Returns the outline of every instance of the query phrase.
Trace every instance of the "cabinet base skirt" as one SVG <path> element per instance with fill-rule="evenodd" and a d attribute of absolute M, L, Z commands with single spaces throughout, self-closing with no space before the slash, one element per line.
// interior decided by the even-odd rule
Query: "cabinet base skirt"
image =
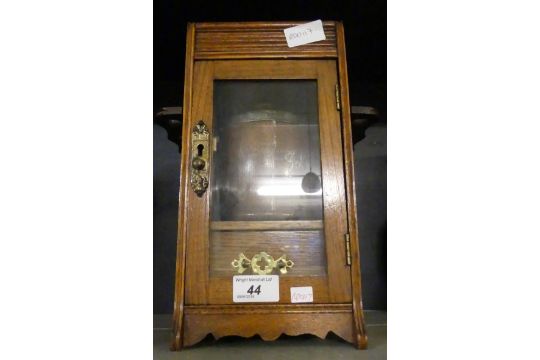
<path fill-rule="evenodd" d="M 201 341 L 210 333 L 217 339 L 226 336 L 239 336 L 248 338 L 257 335 L 266 341 L 273 341 L 283 334 L 294 336 L 304 334 L 312 334 L 323 339 L 331 332 L 360 348 L 367 346 L 367 337 L 363 334 L 356 334 L 352 304 L 296 304 L 294 305 L 213 305 L 185 306 L 183 315 L 182 328 L 174 334 L 172 350 L 178 350 L 183 347 L 189 347 Z"/>

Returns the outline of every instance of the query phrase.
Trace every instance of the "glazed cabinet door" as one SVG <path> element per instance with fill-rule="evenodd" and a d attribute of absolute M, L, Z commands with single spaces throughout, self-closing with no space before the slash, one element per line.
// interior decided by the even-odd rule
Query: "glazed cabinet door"
<path fill-rule="evenodd" d="M 191 108 L 185 142 L 189 148 L 188 163 L 182 165 L 187 175 L 187 193 L 185 213 L 186 258 L 185 301 L 186 305 L 205 304 L 233 304 L 233 276 L 261 273 L 279 275 L 280 289 L 279 303 L 291 303 L 290 288 L 312 286 L 314 303 L 351 303 L 351 273 L 346 261 L 345 235 L 347 231 L 347 212 L 341 135 L 340 114 L 336 107 L 337 70 L 335 60 L 221 60 L 217 61 L 196 61 L 194 65 Z"/>

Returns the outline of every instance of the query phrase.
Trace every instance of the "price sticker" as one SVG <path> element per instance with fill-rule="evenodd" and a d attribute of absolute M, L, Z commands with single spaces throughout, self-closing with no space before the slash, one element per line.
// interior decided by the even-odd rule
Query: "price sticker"
<path fill-rule="evenodd" d="M 233 302 L 237 303 L 244 302 L 279 302 L 279 275 L 238 275 L 233 277 Z"/>

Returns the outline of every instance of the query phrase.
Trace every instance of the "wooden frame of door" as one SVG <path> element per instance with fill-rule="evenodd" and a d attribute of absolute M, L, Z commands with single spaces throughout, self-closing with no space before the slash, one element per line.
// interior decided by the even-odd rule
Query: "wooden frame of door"
<path fill-rule="evenodd" d="M 316 303 L 347 303 L 351 301 L 350 267 L 346 264 L 346 250 L 343 240 L 347 230 L 345 187 L 339 113 L 336 109 L 335 90 L 337 80 L 335 60 L 283 60 L 266 59 L 262 60 L 235 60 L 199 61 L 195 63 L 193 91 L 194 99 L 191 111 L 191 127 L 202 118 L 212 133 L 213 117 L 213 85 L 215 80 L 317 80 L 321 153 L 321 165 L 323 185 L 324 223 L 324 237 L 327 268 L 326 277 L 310 276 L 289 276 L 280 278 L 281 292 L 280 303 L 289 303 L 288 289 L 293 286 L 313 286 Z M 185 303 L 190 305 L 215 304 L 232 304 L 232 276 L 227 277 L 209 278 L 209 258 L 210 232 L 209 211 L 212 194 L 209 190 L 201 198 L 191 191 L 186 194 L 190 219 L 187 228 L 186 245 L 190 255 L 186 257 L 186 284 Z M 207 167 L 211 168 L 211 158 Z"/>

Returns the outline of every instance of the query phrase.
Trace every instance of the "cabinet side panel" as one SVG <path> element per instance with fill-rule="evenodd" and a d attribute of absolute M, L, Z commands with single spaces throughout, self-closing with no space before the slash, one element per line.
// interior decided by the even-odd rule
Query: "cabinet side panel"
<path fill-rule="evenodd" d="M 343 25 L 340 21 L 337 25 L 338 53 L 339 53 L 338 62 L 340 90 L 341 96 L 343 142 L 344 164 L 346 178 L 347 196 L 348 229 L 350 236 L 350 244 L 352 261 L 351 264 L 351 282 L 353 294 L 353 309 L 355 318 L 356 342 L 359 348 L 367 348 L 367 338 L 364 321 L 362 305 L 361 282 L 358 229 L 357 227 L 355 183 L 353 151 L 350 105 L 348 89 L 348 79 L 346 58 L 345 39 Z"/>
<path fill-rule="evenodd" d="M 180 168 L 179 207 L 178 217 L 177 240 L 176 270 L 175 279 L 175 291 L 173 317 L 173 332 L 174 336 L 171 346 L 172 350 L 178 350 L 182 347 L 183 327 L 184 295 L 185 284 L 184 280 L 185 272 L 186 239 L 185 224 L 186 216 L 185 205 L 187 186 L 187 175 L 186 171 L 188 159 L 187 142 L 190 120 L 191 99 L 194 45 L 195 31 L 195 25 L 190 23 L 187 29 L 184 88 L 183 109 L 182 147 Z"/>

